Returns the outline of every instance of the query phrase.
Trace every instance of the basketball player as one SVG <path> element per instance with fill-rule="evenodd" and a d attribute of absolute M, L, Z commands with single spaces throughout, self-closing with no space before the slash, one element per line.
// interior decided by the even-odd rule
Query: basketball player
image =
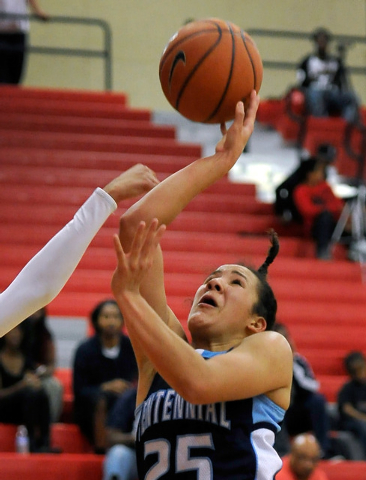
<path fill-rule="evenodd" d="M 89 244 L 111 213 L 117 208 L 117 204 L 122 200 L 142 194 L 154 187 L 158 182 L 154 172 L 147 167 L 140 164 L 134 166 L 114 179 L 102 189 L 98 187 L 90 197 L 77 212 L 72 220 L 47 243 L 29 262 L 4 292 L 0 293 L 0 338 L 26 318 L 46 305 L 57 296 L 73 272 Z"/>
<path fill-rule="evenodd" d="M 274 260 L 279 248 L 276 234 L 272 233 L 272 245 L 265 262 L 258 270 L 240 265 L 223 265 L 213 272 L 197 290 L 188 319 L 188 326 L 192 339 L 191 346 L 187 341 L 183 328 L 166 303 L 161 252 L 159 241 L 166 227 L 194 196 L 225 175 L 236 162 L 252 132 L 259 100 L 253 91 L 246 113 L 242 101 L 237 104 L 234 122 L 228 130 L 222 125 L 223 138 L 218 144 L 214 155 L 196 161 L 166 179 L 123 214 L 120 223 L 120 239 L 116 234 L 115 242 L 118 264 L 112 280 L 112 290 L 123 314 L 139 365 L 139 376 L 136 417 L 137 425 L 136 450 L 140 480 L 270 480 L 280 470 L 282 462 L 273 448 L 274 439 L 289 403 L 292 374 L 292 354 L 288 343 L 280 334 L 270 331 L 275 320 L 276 300 L 266 280 L 267 267 Z"/>

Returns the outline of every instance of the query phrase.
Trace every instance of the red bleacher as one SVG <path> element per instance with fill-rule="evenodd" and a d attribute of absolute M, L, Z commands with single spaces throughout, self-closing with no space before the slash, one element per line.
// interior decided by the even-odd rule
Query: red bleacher
<path fill-rule="evenodd" d="M 334 164 L 339 174 L 347 178 L 355 178 L 357 174 L 357 161 L 349 155 L 344 146 L 346 122 L 342 117 L 318 117 L 308 116 L 306 119 L 306 130 L 301 147 L 305 149 L 312 155 L 316 154 L 317 149 L 321 143 L 330 143 L 336 147 L 337 151 Z M 273 100 L 272 99 L 262 101 L 257 118 L 263 125 L 267 125 L 277 130 L 285 142 L 294 142 L 298 140 L 300 128 L 300 123 L 290 117 L 285 108 L 284 100 Z M 361 138 L 360 133 L 356 130 L 352 136 L 351 145 L 356 154 L 360 152 L 360 144 Z M 366 107 L 360 107 L 360 115 L 362 119 L 366 119 Z"/>
<path fill-rule="evenodd" d="M 129 108 L 125 95 L 29 88 L 0 87 L 0 217 L 3 227 L 0 231 L 0 290 L 4 289 L 32 256 L 72 217 L 78 207 L 98 185 L 103 186 L 119 172 L 138 162 L 144 163 L 154 169 L 161 180 L 201 155 L 200 146 L 193 144 L 181 144 L 176 140 L 174 128 L 152 125 L 150 111 Z M 197 197 L 173 223 L 162 239 L 164 255 L 168 301 L 184 326 L 195 290 L 205 276 L 222 263 L 245 262 L 257 267 L 263 260 L 268 248 L 267 229 L 273 226 L 280 234 L 281 252 L 271 268 L 269 278 L 278 299 L 278 319 L 288 325 L 299 350 L 309 359 L 321 384 L 321 389 L 329 401 L 335 401 L 337 391 L 345 380 L 342 362 L 344 355 L 352 348 L 366 349 L 363 320 L 366 305 L 365 286 L 361 283 L 360 266 L 347 261 L 342 247 L 337 247 L 334 262 L 320 262 L 314 258 L 312 242 L 276 219 L 270 206 L 257 201 L 255 185 L 233 184 L 226 177 Z M 52 443 L 65 451 L 60 455 L 42 455 L 22 457 L 14 453 L 14 427 L 0 425 L 0 456 L 3 477 L 9 479 L 83 478 L 101 480 L 101 458 L 90 454 L 89 445 L 72 421 L 73 396 L 70 370 L 57 369 L 56 374 L 64 385 L 64 409 L 61 423 L 52 427 Z M 118 227 L 118 215 L 131 204 L 126 201 L 98 233 L 67 285 L 49 307 L 50 315 L 87 317 L 94 305 L 110 293 L 110 278 L 115 265 L 112 236 Z M 266 112 L 264 101 L 257 119 L 276 126 L 278 120 L 272 116 L 284 110 L 283 102 L 273 100 Z M 365 470 L 365 464 L 351 466 L 352 477 L 338 476 L 343 464 L 337 469 L 329 465 L 329 480 L 349 478 L 357 480 Z"/>

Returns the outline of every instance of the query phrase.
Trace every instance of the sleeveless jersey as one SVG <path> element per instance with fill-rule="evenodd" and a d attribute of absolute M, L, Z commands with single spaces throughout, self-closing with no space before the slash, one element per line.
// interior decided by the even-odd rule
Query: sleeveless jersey
<path fill-rule="evenodd" d="M 272 480 L 283 464 L 273 447 L 276 432 L 280 430 L 279 424 L 283 419 L 285 411 L 264 395 L 241 400 L 201 405 L 190 404 L 175 392 L 157 373 L 146 398 L 136 409 L 136 446 L 137 462 L 140 480 Z M 213 352 L 197 350 L 206 359 L 225 352 Z"/>

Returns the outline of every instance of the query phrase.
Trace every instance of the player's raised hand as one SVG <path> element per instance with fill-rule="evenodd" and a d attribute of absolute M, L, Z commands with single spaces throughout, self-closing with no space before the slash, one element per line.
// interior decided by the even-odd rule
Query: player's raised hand
<path fill-rule="evenodd" d="M 249 139 L 254 129 L 254 125 L 259 102 L 259 94 L 258 96 L 254 89 L 251 94 L 247 108 L 244 111 L 244 105 L 241 101 L 236 104 L 235 117 L 233 123 L 227 131 L 225 124 L 221 124 L 220 128 L 223 136 L 216 146 L 216 153 L 224 153 L 230 156 L 234 162 L 238 159 Z"/>
<path fill-rule="evenodd" d="M 125 253 L 120 242 L 118 235 L 114 235 L 114 245 L 117 257 L 117 267 L 113 275 L 111 284 L 113 293 L 116 298 L 123 292 L 127 291 L 135 293 L 138 293 L 142 279 L 153 263 L 154 255 L 156 249 L 162 236 L 166 229 L 165 225 L 159 225 L 158 219 L 153 219 L 148 227 L 143 221 L 138 226 L 129 252 Z"/>

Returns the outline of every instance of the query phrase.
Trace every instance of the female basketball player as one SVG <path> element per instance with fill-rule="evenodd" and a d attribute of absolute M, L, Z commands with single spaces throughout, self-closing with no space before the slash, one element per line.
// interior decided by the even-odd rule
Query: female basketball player
<path fill-rule="evenodd" d="M 46 305 L 57 296 L 73 272 L 89 244 L 109 216 L 117 207 L 117 203 L 125 199 L 140 195 L 154 187 L 158 182 L 154 172 L 144 165 L 136 165 L 110 182 L 104 189 L 98 188 L 77 212 L 72 220 L 47 243 L 43 248 L 23 269 L 5 291 L 0 294 L 0 338 L 26 318 Z"/>
<path fill-rule="evenodd" d="M 257 270 L 239 265 L 223 265 L 211 274 L 197 290 L 188 319 L 188 326 L 192 339 L 192 346 L 188 343 L 180 323 L 167 305 L 164 287 L 162 257 L 159 241 L 166 227 L 193 197 L 227 173 L 237 160 L 254 128 L 255 116 L 259 100 L 253 92 L 246 114 L 240 101 L 236 108 L 235 120 L 228 131 L 222 126 L 223 138 L 218 144 L 214 155 L 198 160 L 166 179 L 128 210 L 121 218 L 120 238 L 115 237 L 118 265 L 112 280 L 112 289 L 124 316 L 139 366 L 139 377 L 136 414 L 137 424 L 136 449 L 140 480 L 174 479 L 195 480 L 266 480 L 273 479 L 282 462 L 273 448 L 275 434 L 289 404 L 292 373 L 292 352 L 284 337 L 270 330 L 275 320 L 276 300 L 265 278 L 268 265 L 272 262 L 278 251 L 277 237 L 272 233 L 272 245 L 265 263 Z"/>

